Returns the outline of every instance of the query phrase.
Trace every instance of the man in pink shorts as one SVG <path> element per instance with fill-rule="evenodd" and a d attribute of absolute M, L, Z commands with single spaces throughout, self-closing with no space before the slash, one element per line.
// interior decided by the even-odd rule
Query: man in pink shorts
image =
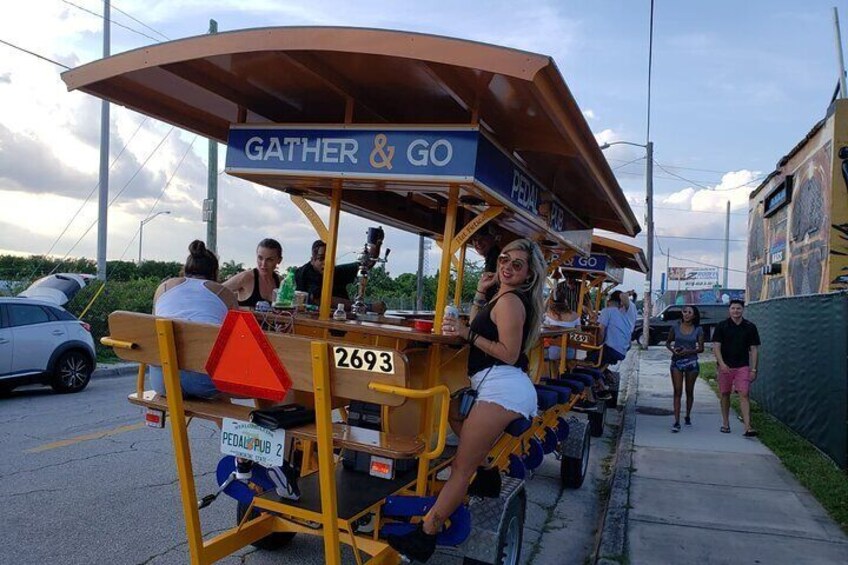
<path fill-rule="evenodd" d="M 735 298 L 729 304 L 730 317 L 717 325 L 713 335 L 714 346 L 713 347 L 718 367 L 719 388 L 721 395 L 721 407 L 723 422 L 721 432 L 730 434 L 729 414 L 730 396 L 734 389 L 739 394 L 740 404 L 746 437 L 753 437 L 758 434 L 750 425 L 749 385 L 757 379 L 757 358 L 760 339 L 756 325 L 743 318 L 744 302 Z"/>

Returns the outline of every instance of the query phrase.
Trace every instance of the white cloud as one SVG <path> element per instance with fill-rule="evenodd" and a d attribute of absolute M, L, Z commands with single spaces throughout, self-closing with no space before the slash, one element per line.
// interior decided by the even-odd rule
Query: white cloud
<path fill-rule="evenodd" d="M 591 109 L 587 109 L 582 112 L 584 116 L 587 120 L 596 120 L 597 118 L 595 112 Z"/>

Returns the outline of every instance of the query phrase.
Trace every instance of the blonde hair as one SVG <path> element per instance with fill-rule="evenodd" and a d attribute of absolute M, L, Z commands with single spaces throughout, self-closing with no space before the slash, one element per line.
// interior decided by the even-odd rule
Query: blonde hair
<path fill-rule="evenodd" d="M 524 353 L 528 353 L 538 340 L 541 329 L 542 316 L 544 309 L 544 303 L 543 290 L 546 278 L 546 272 L 545 261 L 540 247 L 533 241 L 526 239 L 519 239 L 511 242 L 502 249 L 502 254 L 511 251 L 524 251 L 528 257 L 528 277 L 518 290 L 526 294 L 528 310 L 525 314 L 529 329 L 528 337 L 524 349 Z"/>

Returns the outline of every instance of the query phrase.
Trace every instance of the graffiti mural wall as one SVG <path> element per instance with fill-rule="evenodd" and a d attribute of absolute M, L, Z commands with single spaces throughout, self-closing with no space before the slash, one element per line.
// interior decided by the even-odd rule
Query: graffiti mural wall
<path fill-rule="evenodd" d="M 836 157 L 833 164 L 833 184 L 831 194 L 831 204 L 830 208 L 832 220 L 830 232 L 829 262 L 830 266 L 828 273 L 830 291 L 848 290 L 848 111 L 840 106 L 836 114 L 835 143 L 834 141 Z"/>
<path fill-rule="evenodd" d="M 828 252 L 831 239 L 831 212 L 834 144 L 832 140 L 836 117 L 835 112 L 813 128 L 804 141 L 779 163 L 779 168 L 752 194 L 749 209 L 749 239 L 747 288 L 749 299 L 755 301 L 828 292 L 830 288 Z M 845 262 L 848 267 L 848 210 L 846 210 Z M 841 109 L 848 112 L 848 106 L 840 105 Z M 846 286 L 848 286 L 848 268 L 846 269 Z"/>

